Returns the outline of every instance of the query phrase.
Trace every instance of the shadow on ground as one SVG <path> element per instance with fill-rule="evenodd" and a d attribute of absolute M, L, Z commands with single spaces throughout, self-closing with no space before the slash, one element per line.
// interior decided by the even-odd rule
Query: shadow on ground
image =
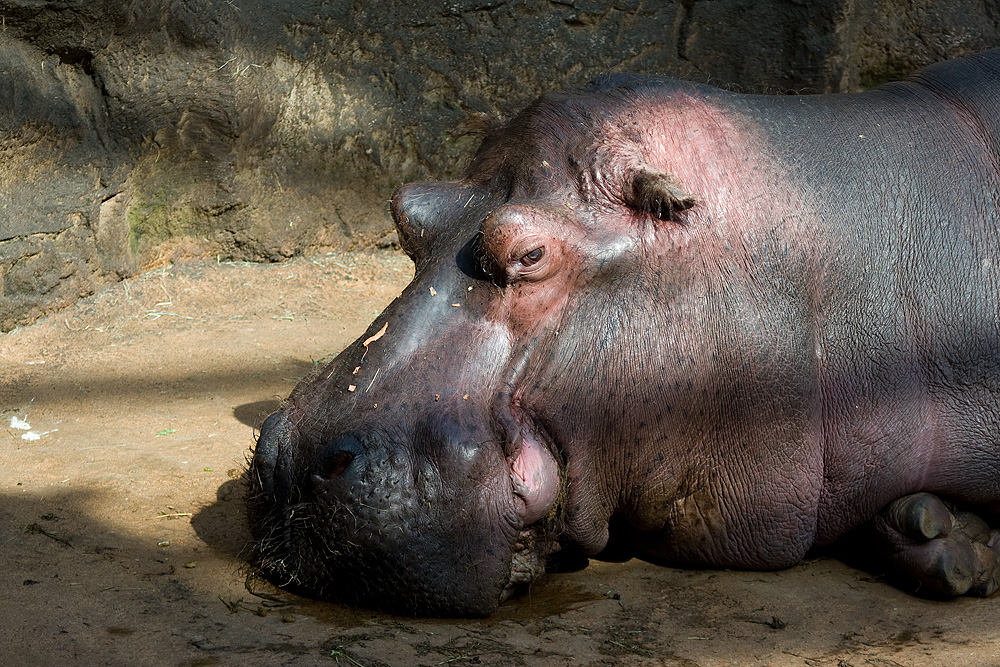
<path fill-rule="evenodd" d="M 271 414 L 279 409 L 282 403 L 280 400 L 265 400 L 238 406 L 233 409 L 233 414 L 236 419 L 245 425 L 250 426 L 258 432 L 264 420 Z"/>

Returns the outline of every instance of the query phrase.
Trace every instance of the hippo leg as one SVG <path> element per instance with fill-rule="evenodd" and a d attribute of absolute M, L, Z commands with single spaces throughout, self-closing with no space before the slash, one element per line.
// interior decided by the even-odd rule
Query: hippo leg
<path fill-rule="evenodd" d="M 888 564 L 898 575 L 914 582 L 924 591 L 943 596 L 970 595 L 989 596 L 1000 587 L 1000 531 L 993 529 L 981 518 L 970 512 L 960 511 L 930 493 L 918 493 L 900 498 L 889 505 L 874 518 L 872 526 L 885 545 Z"/>

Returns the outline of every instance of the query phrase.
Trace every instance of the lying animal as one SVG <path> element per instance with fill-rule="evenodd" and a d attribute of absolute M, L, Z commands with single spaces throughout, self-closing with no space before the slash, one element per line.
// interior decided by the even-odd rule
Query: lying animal
<path fill-rule="evenodd" d="M 997 533 L 978 517 L 994 517 L 1000 491 L 1000 50 L 927 68 L 906 81 L 858 94 L 803 96 L 743 95 L 669 79 L 615 75 L 574 90 L 547 95 L 488 135 L 461 181 L 404 185 L 391 201 L 401 245 L 417 265 L 415 279 L 358 341 L 301 384 L 263 426 L 249 472 L 249 512 L 256 564 L 272 581 L 313 596 L 418 614 L 488 614 L 514 590 L 543 573 L 547 559 L 559 552 L 599 558 L 610 551 L 680 567 L 783 568 L 862 525 L 872 528 L 885 563 L 929 591 L 990 595 L 999 585 Z"/>

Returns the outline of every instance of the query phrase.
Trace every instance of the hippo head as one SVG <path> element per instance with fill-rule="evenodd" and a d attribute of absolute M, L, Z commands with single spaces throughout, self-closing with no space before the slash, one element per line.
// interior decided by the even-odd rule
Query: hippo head
<path fill-rule="evenodd" d="M 394 194 L 391 208 L 401 245 L 417 266 L 414 280 L 357 341 L 298 385 L 282 409 L 264 422 L 249 470 L 249 510 L 255 566 L 275 584 L 315 597 L 408 613 L 483 615 L 544 570 L 546 559 L 561 548 L 594 555 L 607 543 L 607 518 L 625 490 L 605 484 L 574 487 L 576 471 L 602 452 L 603 442 L 632 437 L 655 416 L 630 391 L 657 372 L 620 343 L 630 338 L 653 358 L 657 344 L 644 334 L 668 321 L 669 308 L 654 315 L 645 300 L 690 278 L 650 279 L 664 247 L 681 248 L 685 224 L 699 211 L 663 158 L 656 158 L 614 86 L 594 83 L 588 90 L 546 96 L 506 124 L 490 130 L 463 180 L 405 185 Z"/>

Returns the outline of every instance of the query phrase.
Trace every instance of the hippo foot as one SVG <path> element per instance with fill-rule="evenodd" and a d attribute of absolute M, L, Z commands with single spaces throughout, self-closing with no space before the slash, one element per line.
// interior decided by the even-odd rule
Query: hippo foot
<path fill-rule="evenodd" d="M 930 493 L 918 493 L 900 498 L 889 505 L 873 520 L 872 527 L 885 544 L 888 564 L 896 574 L 915 584 L 920 591 L 941 596 L 973 595 L 988 596 L 1000 588 L 1000 531 L 993 529 L 980 517 L 970 512 L 960 511 Z"/>

